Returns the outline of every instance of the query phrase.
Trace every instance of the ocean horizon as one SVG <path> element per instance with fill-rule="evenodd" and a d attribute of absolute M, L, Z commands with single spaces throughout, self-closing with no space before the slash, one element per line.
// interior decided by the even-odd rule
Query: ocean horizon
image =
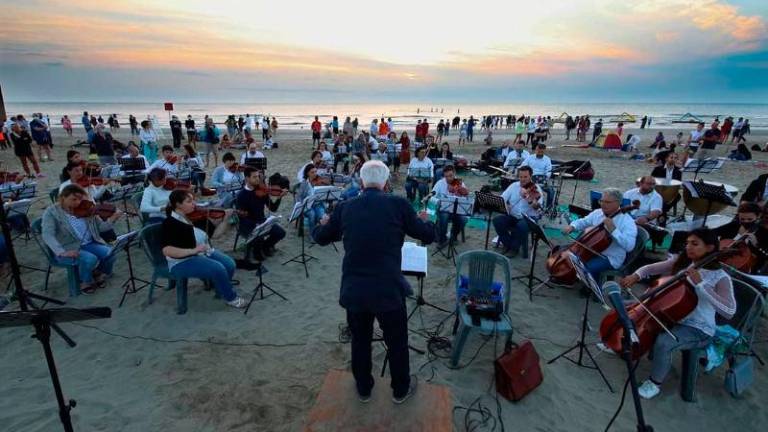
<path fill-rule="evenodd" d="M 126 125 L 130 113 L 140 119 L 156 115 L 160 123 L 172 113 L 184 119 L 189 114 L 196 120 L 202 120 L 207 114 L 218 123 L 223 122 L 229 114 L 277 117 L 280 127 L 288 129 L 308 128 L 315 115 L 328 122 L 335 114 L 342 123 L 346 117 L 358 118 L 361 124 L 366 125 L 374 118 L 391 117 L 396 126 L 405 127 L 414 125 L 418 119 L 427 119 L 431 123 L 457 116 L 467 118 L 471 115 L 478 119 L 486 115 L 524 115 L 560 117 L 564 113 L 574 116 L 587 114 L 595 121 L 601 117 L 606 123 L 626 112 L 636 117 L 637 123 L 628 123 L 628 127 L 639 126 L 642 116 L 649 116 L 652 120 L 651 127 L 657 128 L 687 130 L 691 124 L 673 122 L 686 114 L 691 114 L 708 123 L 718 116 L 722 120 L 728 116 L 748 118 L 753 129 L 768 129 L 768 104 L 754 103 L 586 103 L 520 103 L 516 104 L 442 103 L 432 105 L 421 102 L 411 102 L 376 104 L 354 103 L 266 103 L 248 102 L 226 103 L 174 103 L 174 111 L 170 113 L 164 110 L 163 102 L 41 102 L 28 101 L 24 102 L 5 102 L 8 116 L 19 114 L 29 116 L 34 112 L 40 112 L 49 116 L 53 127 L 59 126 L 60 117 L 67 114 L 77 125 L 83 110 L 106 119 L 109 114 L 117 114 L 121 125 Z"/>

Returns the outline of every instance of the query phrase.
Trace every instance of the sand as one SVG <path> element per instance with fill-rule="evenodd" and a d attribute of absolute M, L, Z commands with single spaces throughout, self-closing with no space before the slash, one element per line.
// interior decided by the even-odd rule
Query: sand
<path fill-rule="evenodd" d="M 53 348 L 66 398 L 78 400 L 72 415 L 76 431 L 301 431 L 328 371 L 349 368 L 349 345 L 338 342 L 338 325 L 344 321 L 344 311 L 338 304 L 341 253 L 328 247 L 309 250 L 319 260 L 311 262 L 309 280 L 298 264 L 280 265 L 300 251 L 295 229 L 288 227 L 288 237 L 278 245 L 279 253 L 267 261 L 266 281 L 290 300 L 286 302 L 274 297 L 255 302 L 248 316 L 224 305 L 197 281 L 191 282 L 188 314 L 175 315 L 175 293 L 159 289 L 154 304 L 147 305 L 146 290 L 128 297 L 123 308 L 117 308 L 127 270 L 126 259 L 120 259 L 108 288 L 94 295 L 67 299 L 65 274 L 60 270 L 53 273 L 48 295 L 67 300 L 70 307 L 112 306 L 112 319 L 62 326 L 79 345 L 72 349 L 54 336 Z M 619 403 L 619 393 L 609 393 L 597 373 L 562 361 L 549 365 L 541 363 L 545 379 L 542 386 L 518 404 L 500 400 L 502 417 L 507 430 L 534 431 L 602 431 Z M 677 394 L 680 366 L 677 361 L 660 397 L 643 403 L 648 421 L 659 430 L 762 430 L 768 425 L 764 404 L 768 379 L 763 368 L 758 366 L 755 386 L 740 400 L 733 399 L 723 390 L 723 368 L 699 379 L 697 403 L 684 403 Z M 40 345 L 30 338 L 31 327 L 0 330 L 0 364 L 4 365 L 0 383 L 0 429 L 10 431 L 60 431 L 54 396 Z M 578 335 L 583 301 L 573 290 L 544 291 L 559 298 L 537 298 L 530 303 L 522 283 L 512 285 L 511 311 L 516 339 L 531 338 L 543 360 L 550 359 L 572 344 Z M 482 403 L 496 412 L 491 389 L 493 358 L 503 347 L 490 340 L 466 369 L 451 370 L 441 358 L 426 365 L 428 357 L 411 353 L 411 368 L 424 380 L 450 387 L 455 405 L 466 406 L 483 394 Z M 633 186 L 634 178 L 651 171 L 647 162 L 624 160 L 625 155 L 594 149 L 554 148 L 549 153 L 555 160 L 590 159 L 597 173 L 595 183 L 580 182 L 575 203 L 585 204 L 587 189 L 614 186 L 626 189 Z M 280 131 L 277 138 L 281 148 L 269 151 L 270 174 L 276 170 L 293 179 L 296 169 L 309 158 L 310 140 L 307 131 Z M 429 301 L 450 309 L 454 300 L 453 264 L 438 255 L 431 259 L 425 294 Z M 743 191 L 751 180 L 766 170 L 767 153 L 755 153 L 756 162 L 727 162 L 722 171 L 704 177 L 731 184 Z M 49 203 L 46 192 L 57 185 L 67 146 L 74 141 L 56 130 L 55 161 L 41 164 L 48 177 L 40 182 L 41 199 L 30 212 L 36 218 Z M 601 353 L 597 358 L 613 386 L 620 389 L 627 375 L 623 363 L 615 358 Z M 16 241 L 18 258 L 24 265 L 45 265 L 35 241 Z M 457 246 L 459 252 L 483 248 L 484 231 L 468 228 L 466 242 Z M 634 430 L 634 414 L 629 399 L 613 430 Z M 136 274 L 146 278 L 152 273 L 141 249 L 133 250 Z M 42 290 L 42 273 L 24 271 L 24 285 L 33 292 Z M 479 137 L 474 144 L 452 150 L 475 161 L 484 148 Z M 248 294 L 257 281 L 253 274 L 238 270 L 239 291 Z M 481 336 L 470 337 L 461 360 L 464 365 L 483 344 Z M 421 315 L 427 327 L 436 325 L 446 315 L 426 308 Z M 0 153 L 4 169 L 19 170 L 19 163 L 10 150 Z M 513 275 L 526 274 L 529 260 L 512 259 Z M 479 189 L 486 179 L 469 174 L 464 177 L 471 190 Z M 379 369 L 385 352 L 380 345 L 374 345 L 374 370 Z M 596 328 L 605 311 L 592 306 L 589 321 Z M 216 247 L 231 254 L 232 236 L 216 242 Z M 626 131 L 643 135 L 646 145 L 655 135 L 655 129 Z M 543 263 L 546 251 L 540 250 L 536 273 L 545 278 Z M 749 141 L 766 143 L 766 133 L 755 130 Z M 424 349 L 425 338 L 413 333 L 410 343 Z M 651 363 L 643 359 L 637 372 L 645 378 Z M 454 417 L 455 430 L 464 430 L 463 412 Z M 557 147 L 564 143 L 561 129 L 549 143 Z M 570 202 L 572 190 L 570 182 L 563 192 L 562 202 Z M 287 215 L 293 202 L 288 197 L 278 213 Z M 767 346 L 761 342 L 756 351 L 768 359 Z M 127 130 L 122 128 L 116 138 L 127 141 Z M 403 195 L 402 180 L 395 182 L 396 192 Z M 388 379 L 377 379 L 377 386 L 388 387 Z M 587 339 L 593 344 L 599 336 L 591 331 Z M 447 140 L 454 145 L 458 137 L 454 131 Z M 421 329 L 421 321 L 414 320 L 410 328 Z M 441 334 L 449 336 L 449 324 Z M 757 338 L 766 340 L 765 330 Z"/>

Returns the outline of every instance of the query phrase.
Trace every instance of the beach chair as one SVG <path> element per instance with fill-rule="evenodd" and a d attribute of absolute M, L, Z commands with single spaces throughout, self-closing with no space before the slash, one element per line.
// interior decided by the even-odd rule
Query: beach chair
<path fill-rule="evenodd" d="M 717 318 L 717 325 L 723 325 L 728 324 L 739 332 L 741 340 L 726 349 L 725 356 L 731 366 L 739 356 L 750 356 L 755 355 L 753 348 L 754 339 L 764 306 L 765 300 L 760 291 L 743 281 L 734 278 L 732 280 L 737 309 L 732 319 L 724 319 L 719 316 Z M 687 350 L 682 350 L 682 367 L 680 387 L 680 394 L 682 399 L 687 402 L 696 402 L 696 384 L 699 372 L 699 367 L 706 359 L 706 348 Z"/>
<path fill-rule="evenodd" d="M 509 260 L 505 257 L 497 253 L 489 251 L 469 251 L 458 256 L 456 267 L 456 287 L 459 287 L 463 267 L 466 266 L 468 271 L 465 276 L 468 280 L 469 296 L 486 297 L 490 295 L 494 282 L 502 282 L 504 293 L 503 301 L 504 303 L 503 312 L 499 321 L 482 318 L 479 324 L 474 323 L 467 311 L 466 306 L 457 301 L 456 312 L 457 316 L 453 328 L 454 339 L 452 344 L 451 365 L 457 366 L 466 341 L 471 331 L 477 329 L 484 333 L 495 333 L 506 334 L 505 346 L 509 344 L 514 330 L 508 313 L 511 287 L 511 272 Z M 501 268 L 503 279 L 499 281 L 493 280 L 497 266 Z"/>
<path fill-rule="evenodd" d="M 73 259 L 71 264 L 60 263 L 56 258 L 51 250 L 42 240 L 42 219 L 39 218 L 32 222 L 31 227 L 33 237 L 46 258 L 48 265 L 43 289 L 47 292 L 48 288 L 49 279 L 51 272 L 54 267 L 65 268 L 67 272 L 68 291 L 71 298 L 80 295 L 80 285 L 77 261 Z"/>
<path fill-rule="evenodd" d="M 148 215 L 140 211 L 143 194 L 143 191 L 135 193 L 130 200 L 132 205 L 135 207 L 136 213 L 138 216 L 142 227 L 145 226 L 148 219 Z"/>
<path fill-rule="evenodd" d="M 187 290 L 188 280 L 185 278 L 175 278 L 169 270 L 167 261 L 161 250 L 160 239 L 161 224 L 150 224 L 142 229 L 139 234 L 139 238 L 143 249 L 153 269 L 151 280 L 148 292 L 148 304 L 152 304 L 154 290 L 156 283 L 159 278 L 165 278 L 169 281 L 168 290 L 176 288 L 177 300 L 177 314 L 185 314 L 187 310 Z"/>
<path fill-rule="evenodd" d="M 638 226 L 635 246 L 633 250 L 627 254 L 624 262 L 620 268 L 616 269 L 611 269 L 603 271 L 600 275 L 599 283 L 601 287 L 607 280 L 614 280 L 619 277 L 625 276 L 630 270 L 634 263 L 644 252 L 646 244 L 649 239 L 649 234 L 643 227 Z"/>

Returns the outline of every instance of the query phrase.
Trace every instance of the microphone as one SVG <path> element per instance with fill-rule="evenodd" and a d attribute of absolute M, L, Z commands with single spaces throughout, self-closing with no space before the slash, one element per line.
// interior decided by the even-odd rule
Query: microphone
<path fill-rule="evenodd" d="M 603 295 L 617 313 L 619 321 L 621 322 L 625 330 L 629 332 L 630 338 L 632 344 L 639 344 L 639 339 L 637 335 L 633 321 L 629 317 L 626 311 L 623 298 L 621 296 L 621 289 L 618 283 L 613 281 L 609 281 L 603 284 L 602 291 Z"/>

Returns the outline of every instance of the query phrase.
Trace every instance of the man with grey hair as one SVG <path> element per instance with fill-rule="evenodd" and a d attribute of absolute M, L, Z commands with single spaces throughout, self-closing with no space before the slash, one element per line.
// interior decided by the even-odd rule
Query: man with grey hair
<path fill-rule="evenodd" d="M 416 377 L 410 377 L 408 343 L 407 316 L 404 299 L 411 289 L 401 272 L 401 249 L 406 234 L 429 245 L 435 239 L 435 228 L 424 211 L 417 215 L 407 199 L 383 192 L 389 177 L 389 169 L 379 160 L 365 162 L 360 172 L 364 190 L 359 197 L 340 202 L 330 217 L 325 215 L 311 233 L 318 245 L 326 245 L 332 242 L 343 241 L 345 253 L 342 264 L 342 275 L 339 304 L 346 310 L 348 324 L 351 334 L 352 371 L 356 381 L 358 396 L 361 402 L 369 402 L 374 382 L 372 372 L 371 347 L 374 318 L 378 321 L 388 350 L 393 401 L 400 405 L 416 391 Z"/>
<path fill-rule="evenodd" d="M 627 254 L 634 249 L 637 235 L 637 227 L 631 216 L 620 211 L 622 198 L 622 192 L 615 188 L 606 188 L 602 193 L 600 201 L 600 208 L 593 211 L 585 217 L 572 222 L 561 231 L 565 234 L 569 234 L 575 230 L 583 231 L 598 226 L 602 224 L 610 234 L 612 240 L 608 248 L 599 255 L 592 258 L 585 263 L 587 269 L 597 281 L 604 270 L 617 269 L 624 263 Z"/>

